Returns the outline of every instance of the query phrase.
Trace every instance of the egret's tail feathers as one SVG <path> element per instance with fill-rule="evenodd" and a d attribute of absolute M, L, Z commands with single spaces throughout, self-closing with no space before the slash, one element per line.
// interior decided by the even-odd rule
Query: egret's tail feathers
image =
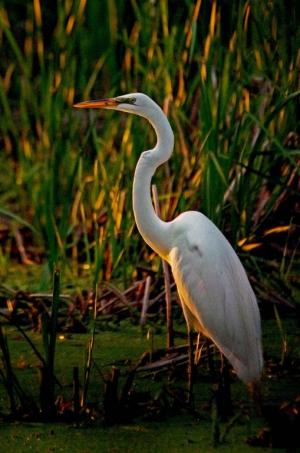
<path fill-rule="evenodd" d="M 249 355 L 245 361 L 244 361 L 239 358 L 232 352 L 223 347 L 219 347 L 222 352 L 232 365 L 237 375 L 241 380 L 247 384 L 258 381 L 260 380 L 263 366 L 263 362 L 261 350 L 259 347 L 257 350 L 249 352 Z"/>

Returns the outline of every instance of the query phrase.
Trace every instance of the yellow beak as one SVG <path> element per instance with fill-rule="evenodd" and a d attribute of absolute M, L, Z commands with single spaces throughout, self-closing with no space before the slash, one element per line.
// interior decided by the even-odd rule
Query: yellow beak
<path fill-rule="evenodd" d="M 75 108 L 95 108 L 93 109 L 99 108 L 114 107 L 118 105 L 119 103 L 116 99 L 112 98 L 106 98 L 104 99 L 87 101 L 81 102 L 74 105 L 72 106 Z"/>

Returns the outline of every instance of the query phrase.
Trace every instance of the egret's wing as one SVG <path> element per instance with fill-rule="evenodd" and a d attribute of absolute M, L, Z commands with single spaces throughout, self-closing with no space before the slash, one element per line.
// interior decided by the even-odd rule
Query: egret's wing
<path fill-rule="evenodd" d="M 240 378 L 247 382 L 257 379 L 261 373 L 262 363 L 260 317 L 256 299 L 243 267 L 233 249 L 223 235 L 209 220 L 202 216 L 201 225 L 194 221 L 183 235 L 178 235 L 178 240 L 170 255 L 170 262 L 180 297 L 186 308 L 186 314 L 195 329 L 201 331 L 215 342 L 218 347 L 232 364 Z"/>

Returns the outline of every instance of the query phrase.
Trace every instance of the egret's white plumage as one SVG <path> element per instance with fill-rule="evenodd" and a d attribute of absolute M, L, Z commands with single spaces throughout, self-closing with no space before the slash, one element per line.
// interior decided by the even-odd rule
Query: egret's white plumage
<path fill-rule="evenodd" d="M 157 217 L 152 204 L 150 190 L 152 177 L 157 167 L 170 158 L 173 150 L 174 139 L 172 130 L 166 117 L 158 105 L 147 96 L 141 93 L 134 93 L 118 97 L 96 101 L 88 101 L 75 105 L 79 108 L 109 108 L 135 114 L 146 118 L 154 127 L 157 137 L 157 143 L 154 148 L 141 154 L 135 173 L 133 187 L 133 208 L 138 229 L 148 245 L 170 264 L 181 301 L 188 327 L 204 334 L 211 339 L 230 362 L 237 374 L 244 382 L 249 383 L 259 380 L 263 366 L 261 338 L 260 316 L 256 299 L 244 269 L 237 255 L 227 240 L 217 227 L 203 214 L 193 211 L 185 212 L 172 221 L 166 223 Z"/>
<path fill-rule="evenodd" d="M 262 365 L 260 322 L 260 317 L 255 296 L 247 278 L 245 271 L 232 247 L 224 236 L 212 222 L 202 214 L 197 212 L 188 212 L 181 215 L 171 223 L 174 230 L 174 246 L 171 251 L 169 260 L 182 302 L 185 316 L 191 327 L 211 338 L 220 350 L 232 364 L 239 377 L 246 382 L 257 380 L 261 373 Z"/>

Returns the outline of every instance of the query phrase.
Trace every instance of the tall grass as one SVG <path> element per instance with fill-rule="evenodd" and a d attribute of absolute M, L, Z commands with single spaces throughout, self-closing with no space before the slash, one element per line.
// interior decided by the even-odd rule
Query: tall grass
<path fill-rule="evenodd" d="M 1 215 L 23 228 L 26 222 L 31 224 L 33 241 L 43 252 L 51 270 L 59 260 L 75 275 L 88 269 L 91 286 L 95 279 L 119 278 L 125 283 L 134 275 L 136 265 L 154 258 L 135 230 L 131 206 L 131 185 L 133 172 L 139 153 L 154 143 L 153 131 L 141 120 L 105 112 L 90 115 L 72 110 L 73 100 L 118 94 L 137 90 L 146 92 L 162 105 L 169 117 L 176 135 L 175 151 L 171 161 L 162 167 L 155 178 L 159 191 L 162 216 L 169 220 L 184 209 L 200 209 L 219 225 L 235 244 L 247 238 L 255 242 L 255 233 L 274 225 L 273 214 L 284 189 L 293 190 L 288 184 L 291 171 L 298 172 L 299 148 L 286 146 L 288 134 L 297 132 L 296 111 L 299 92 L 296 69 L 300 58 L 297 50 L 296 1 L 290 4 L 289 28 L 281 18 L 286 12 L 284 1 L 263 2 L 235 1 L 229 6 L 216 1 L 204 2 L 200 0 L 170 3 L 165 0 L 143 2 L 118 0 L 101 2 L 80 0 L 58 2 L 56 8 L 44 5 L 40 0 L 33 0 L 18 10 L 5 1 L 0 8 L 0 41 L 2 58 L 0 63 L 1 149 L 0 165 L 7 167 L 0 191 Z M 258 209 L 263 187 L 269 187 L 263 208 Z M 152 259 L 153 267 L 160 263 Z M 290 217 L 281 221 L 290 223 Z"/>

